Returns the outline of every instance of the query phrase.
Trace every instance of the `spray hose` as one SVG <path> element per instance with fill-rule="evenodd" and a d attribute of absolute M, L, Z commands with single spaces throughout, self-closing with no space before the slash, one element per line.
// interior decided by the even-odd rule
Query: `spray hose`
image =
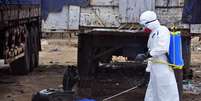
<path fill-rule="evenodd" d="M 128 79 L 124 73 L 121 72 L 123 71 L 119 71 L 119 74 L 123 76 L 124 78 L 124 80 L 125 78 L 130 85 L 132 87 L 128 89 L 123 91 L 116 94 L 103 99 L 102 101 L 108 101 L 123 94 L 127 93 L 134 90 L 143 85 L 144 85 L 144 84 L 146 81 L 146 74 L 139 80 L 134 84 L 133 84 L 131 80 Z"/>
<path fill-rule="evenodd" d="M 140 80 L 137 84 L 136 86 L 135 84 L 135 86 L 131 88 L 126 90 L 119 93 L 106 98 L 101 101 L 107 101 L 112 99 L 121 95 L 129 92 L 136 89 L 140 86 L 143 85 L 145 79 Z"/>

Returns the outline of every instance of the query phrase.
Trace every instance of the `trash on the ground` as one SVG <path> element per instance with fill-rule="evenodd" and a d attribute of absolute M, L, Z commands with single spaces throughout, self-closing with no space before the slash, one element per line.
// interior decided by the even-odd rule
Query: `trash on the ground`
<path fill-rule="evenodd" d="M 44 45 L 48 45 L 48 41 L 44 39 L 41 40 L 41 45 L 43 46 Z"/>
<path fill-rule="evenodd" d="M 57 52 L 62 51 L 60 49 L 56 48 L 52 49 L 50 49 L 49 52 Z"/>
<path fill-rule="evenodd" d="M 201 73 L 201 71 L 197 70 L 197 71 L 194 72 L 196 73 Z"/>
<path fill-rule="evenodd" d="M 197 51 L 201 51 L 201 47 L 197 47 Z"/>
<path fill-rule="evenodd" d="M 49 61 L 50 64 L 59 64 L 59 62 L 57 61 Z"/>
<path fill-rule="evenodd" d="M 129 59 L 127 57 L 121 56 L 112 56 L 112 62 L 125 62 Z"/>
<path fill-rule="evenodd" d="M 25 93 L 25 91 L 20 89 L 16 90 L 16 92 L 19 92 L 21 94 Z"/>
<path fill-rule="evenodd" d="M 201 76 L 200 75 L 196 75 L 195 78 L 201 78 Z"/>
<path fill-rule="evenodd" d="M 62 83 L 61 85 L 58 85 L 58 88 L 63 88 L 63 87 Z"/>
<path fill-rule="evenodd" d="M 75 97 L 74 99 L 74 92 L 68 91 L 70 92 L 65 92 L 60 89 L 56 89 L 50 88 L 49 89 L 45 89 L 38 92 L 32 96 L 32 101 L 74 101 Z"/>
<path fill-rule="evenodd" d="M 114 85 L 118 86 L 121 84 L 117 83 Z"/>
<path fill-rule="evenodd" d="M 195 94 L 196 95 L 201 94 L 201 87 L 197 86 L 194 84 L 193 84 L 191 80 L 184 80 L 183 83 L 183 87 L 184 93 Z"/>

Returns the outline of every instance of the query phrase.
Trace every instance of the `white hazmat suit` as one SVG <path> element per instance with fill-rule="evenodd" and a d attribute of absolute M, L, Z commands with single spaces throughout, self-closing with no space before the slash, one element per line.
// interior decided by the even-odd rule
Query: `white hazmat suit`
<path fill-rule="evenodd" d="M 155 61 L 159 61 L 168 62 L 167 58 L 166 53 L 168 53 L 170 41 L 170 31 L 165 26 L 161 26 L 159 22 L 155 13 L 156 12 L 150 11 L 145 11 L 140 17 L 140 23 L 146 27 L 147 28 L 151 30 L 151 33 L 149 37 L 148 43 L 147 45 L 149 53 L 152 57 L 147 60 L 149 60 L 146 71 L 150 72 L 150 79 L 146 93 L 144 101 L 179 101 L 179 95 L 176 81 L 174 73 L 174 71 L 166 64 L 161 63 L 157 62 L 153 62 Z"/>

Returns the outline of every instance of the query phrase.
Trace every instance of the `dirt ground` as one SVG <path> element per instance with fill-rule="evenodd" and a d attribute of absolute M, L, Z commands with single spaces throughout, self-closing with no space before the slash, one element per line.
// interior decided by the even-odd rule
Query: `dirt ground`
<path fill-rule="evenodd" d="M 75 42 L 72 41 L 70 46 L 68 43 L 69 43 L 66 39 L 64 40 L 42 40 L 42 47 L 43 51 L 41 52 L 40 53 L 40 58 L 39 63 L 40 63 L 39 67 L 34 70 L 35 71 L 26 76 L 15 76 L 10 74 L 8 69 L 7 68 L 0 70 L 0 101 L 31 101 L 32 94 L 43 89 L 48 88 L 58 88 L 62 86 L 62 81 L 63 75 L 65 68 L 69 65 L 74 65 L 76 64 L 77 52 L 76 54 L 77 49 L 74 45 Z"/>
<path fill-rule="evenodd" d="M 0 72 L 0 101 L 31 101 L 32 94 L 43 89 L 48 88 L 61 88 L 62 86 L 62 81 L 63 75 L 65 68 L 69 65 L 76 65 L 77 61 L 77 48 L 76 46 L 77 40 L 71 40 L 70 44 L 66 39 L 62 40 L 52 39 L 44 40 L 43 38 L 42 43 L 42 47 L 43 51 L 41 52 L 40 53 L 40 63 L 39 67 L 34 70 L 35 71 L 26 76 L 15 76 L 10 74 L 8 69 L 1 69 Z M 197 84 L 201 84 L 201 63 L 200 59 L 201 55 L 201 52 L 197 51 L 196 52 L 192 52 L 192 66 L 194 73 L 194 80 Z M 122 99 L 128 98 L 132 101 L 142 101 L 144 94 L 145 89 L 136 89 L 141 91 L 140 92 L 140 93 L 135 94 L 133 97 L 133 93 L 129 93 L 125 96 L 119 97 L 120 101 L 125 101 Z M 201 101 L 201 96 L 198 94 L 199 95 L 191 94 L 184 94 L 184 101 Z"/>

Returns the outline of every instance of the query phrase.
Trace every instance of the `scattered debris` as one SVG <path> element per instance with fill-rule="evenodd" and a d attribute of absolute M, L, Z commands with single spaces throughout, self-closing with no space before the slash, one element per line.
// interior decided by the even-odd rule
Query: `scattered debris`
<path fill-rule="evenodd" d="M 112 62 L 125 62 L 129 59 L 127 57 L 121 56 L 112 56 Z"/>
<path fill-rule="evenodd" d="M 57 61 L 51 61 L 48 63 L 53 64 L 59 64 L 59 62 Z"/>
<path fill-rule="evenodd" d="M 191 80 L 184 80 L 183 83 L 183 87 L 184 93 L 195 94 L 196 95 L 201 94 L 201 87 L 197 86 L 194 84 L 193 84 Z"/>
<path fill-rule="evenodd" d="M 7 95 L 7 98 L 11 98 L 11 95 Z"/>
<path fill-rule="evenodd" d="M 197 51 L 201 51 L 201 47 L 197 47 Z"/>
<path fill-rule="evenodd" d="M 44 39 L 41 40 L 41 45 L 44 46 L 48 45 L 48 41 Z"/>
<path fill-rule="evenodd" d="M 15 91 L 18 92 L 21 94 L 24 94 L 26 92 L 23 90 L 19 89 Z"/>

